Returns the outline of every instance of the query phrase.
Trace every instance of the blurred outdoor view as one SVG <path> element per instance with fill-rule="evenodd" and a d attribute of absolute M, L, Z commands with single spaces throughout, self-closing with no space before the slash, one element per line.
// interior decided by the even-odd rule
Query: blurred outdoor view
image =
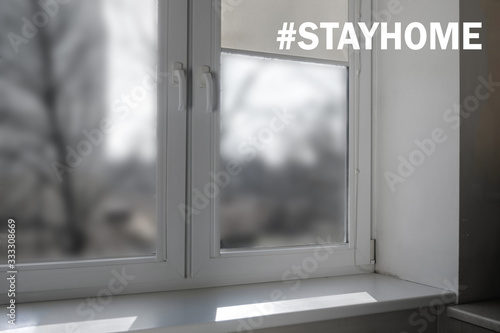
<path fill-rule="evenodd" d="M 2 249 L 6 249 L 6 220 L 11 217 L 16 220 L 17 258 L 19 262 L 33 262 L 150 255 L 155 254 L 156 220 L 156 154 L 157 16 L 157 0 L 75 0 L 69 1 L 1 0 L 0 5 L 0 219 L 0 238 Z M 1 250 L 0 259 L 5 262 L 7 251 Z"/>
<path fill-rule="evenodd" d="M 221 249 L 258 248 L 309 245 L 317 244 L 320 237 L 323 242 L 347 243 L 347 195 L 348 75 L 346 50 L 330 50 L 320 47 L 310 51 L 301 50 L 294 42 L 290 50 L 280 50 L 275 34 L 283 26 L 283 22 L 294 22 L 299 26 L 301 22 L 348 22 L 348 0 L 274 0 L 230 1 L 222 0 L 221 13 L 222 20 L 221 41 L 223 52 L 221 58 L 221 139 L 220 148 L 221 168 L 236 164 L 241 166 L 228 185 L 221 190 L 219 215 Z M 345 66 L 331 65 L 332 61 L 345 64 Z"/>
<path fill-rule="evenodd" d="M 227 53 L 223 53 L 221 63 L 221 164 L 223 168 L 230 163 L 237 162 L 241 167 L 240 172 L 231 178 L 230 184 L 222 189 L 220 200 L 221 248 L 246 248 L 306 245 L 317 244 L 319 236 L 325 242 L 328 238 L 335 243 L 346 243 L 347 173 L 347 67 Z"/>

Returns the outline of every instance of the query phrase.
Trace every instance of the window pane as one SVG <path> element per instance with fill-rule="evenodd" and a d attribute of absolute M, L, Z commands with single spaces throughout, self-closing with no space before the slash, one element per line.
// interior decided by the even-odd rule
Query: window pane
<path fill-rule="evenodd" d="M 223 53 L 221 63 L 221 165 L 224 170 L 233 174 L 228 185 L 223 187 L 220 198 L 220 212 L 221 248 L 270 247 L 316 244 L 319 238 L 343 244 L 346 240 L 347 168 L 347 94 L 348 72 L 347 67 L 256 57 L 252 56 Z"/>
<path fill-rule="evenodd" d="M 148 255 L 155 254 L 156 216 L 156 137 L 157 0 L 116 0 L 53 2 L 41 8 L 42 2 L 27 0 L 2 0 L 0 4 L 0 34 L 3 40 L 0 44 L 0 184 L 0 231 L 2 244 L 6 242 L 6 220 L 13 217 L 17 224 L 17 257 L 19 262 L 31 262 Z M 4 262 L 7 251 L 2 251 L 0 256 Z"/>
<path fill-rule="evenodd" d="M 254 0 L 250 1 L 236 0 L 222 0 L 222 48 L 307 57 L 311 58 L 342 61 L 348 61 L 347 49 L 343 50 L 326 50 L 326 29 L 319 29 L 315 31 L 321 42 L 315 50 L 307 51 L 300 48 L 297 43 L 303 40 L 297 33 L 296 43 L 292 43 L 291 49 L 279 51 L 279 43 L 276 41 L 278 30 L 282 29 L 284 22 L 294 22 L 297 31 L 303 22 L 314 22 L 319 28 L 320 22 L 338 22 L 341 29 L 348 20 L 349 9 L 348 0 Z M 336 29 L 333 38 L 333 45 L 337 45 L 340 38 L 340 30 Z M 304 40 L 308 45 L 310 40 Z"/>

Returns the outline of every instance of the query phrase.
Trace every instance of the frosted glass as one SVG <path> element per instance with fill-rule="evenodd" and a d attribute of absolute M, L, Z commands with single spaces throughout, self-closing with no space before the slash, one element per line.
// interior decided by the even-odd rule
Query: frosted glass
<path fill-rule="evenodd" d="M 5 36 L 9 33 L 23 34 L 22 25 L 27 24 L 30 37 L 20 44 L 0 43 L 2 57 L 0 66 L 0 222 L 4 227 L 8 217 L 16 220 L 17 256 L 18 262 L 33 262 L 151 255 L 155 253 L 156 221 L 156 108 L 157 24 L 157 0 L 75 0 L 64 3 L 53 1 L 49 9 L 53 14 L 44 25 L 39 2 L 30 0 L 0 0 L 0 35 Z M 35 30 L 24 18 L 40 19 Z M 0 240 L 4 245 L 7 238 L 5 227 L 0 229 Z M 7 250 L 0 252 L 0 258 L 5 264 Z"/>
<path fill-rule="evenodd" d="M 315 50 L 307 51 L 300 48 L 297 43 L 303 40 L 298 34 L 290 50 L 279 50 L 279 43 L 276 41 L 278 30 L 282 29 L 284 22 L 294 22 L 296 31 L 303 22 L 313 22 L 319 27 L 321 22 L 338 22 L 341 28 L 348 20 L 348 0 L 253 0 L 249 1 L 241 0 L 222 0 L 221 12 L 222 20 L 222 44 L 223 48 L 287 55 L 339 61 L 348 61 L 347 49 L 343 50 L 326 50 L 326 29 L 319 29 L 314 32 L 319 36 L 320 43 Z M 340 31 L 336 28 L 333 45 L 337 45 L 340 37 Z M 308 45 L 310 40 L 304 40 Z"/>
<path fill-rule="evenodd" d="M 221 248 L 225 249 L 249 247 L 253 248 L 317 244 L 320 240 L 341 243 L 346 242 L 347 170 L 347 89 L 348 72 L 347 67 L 300 62 L 223 53 L 221 63 L 221 132 L 220 155 L 222 167 L 233 172 L 230 183 L 222 189 L 220 200 L 220 218 Z"/>

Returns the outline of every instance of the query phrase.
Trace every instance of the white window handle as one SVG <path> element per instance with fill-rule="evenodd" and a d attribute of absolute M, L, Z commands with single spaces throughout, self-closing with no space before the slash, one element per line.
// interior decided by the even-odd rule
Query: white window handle
<path fill-rule="evenodd" d="M 201 76 L 200 87 L 206 89 L 206 113 L 210 113 L 214 111 L 214 82 L 212 74 L 210 72 L 210 68 L 207 66 L 202 66 L 200 69 Z"/>
<path fill-rule="evenodd" d="M 186 109 L 186 87 L 187 87 L 185 71 L 182 68 L 182 64 L 178 63 L 174 63 L 172 66 L 173 74 L 172 80 L 172 84 L 177 85 L 178 85 L 178 95 L 179 103 L 178 110 L 181 111 L 185 111 Z"/>

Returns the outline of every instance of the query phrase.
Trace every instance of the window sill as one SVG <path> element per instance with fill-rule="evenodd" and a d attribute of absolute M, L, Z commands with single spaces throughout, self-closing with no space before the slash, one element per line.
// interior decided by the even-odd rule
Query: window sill
<path fill-rule="evenodd" d="M 71 332 L 90 332 L 97 333 L 120 332 L 186 332 L 197 333 L 249 331 L 250 329 L 265 328 L 336 319 L 418 308 L 428 306 L 432 300 L 444 300 L 453 302 L 455 297 L 454 293 L 377 274 L 362 274 L 358 275 L 298 281 L 277 282 L 168 292 L 115 296 L 111 299 L 101 298 L 102 306 L 94 302 L 94 309 L 87 303 L 89 299 L 82 299 L 19 304 L 16 309 L 17 321 L 16 326 L 7 325 L 5 318 L 0 326 L 12 333 Z"/>
<path fill-rule="evenodd" d="M 496 300 L 492 301 L 482 302 L 459 305 L 448 308 L 448 316 L 451 318 L 490 330 L 496 332 L 500 332 L 500 300 Z"/>

